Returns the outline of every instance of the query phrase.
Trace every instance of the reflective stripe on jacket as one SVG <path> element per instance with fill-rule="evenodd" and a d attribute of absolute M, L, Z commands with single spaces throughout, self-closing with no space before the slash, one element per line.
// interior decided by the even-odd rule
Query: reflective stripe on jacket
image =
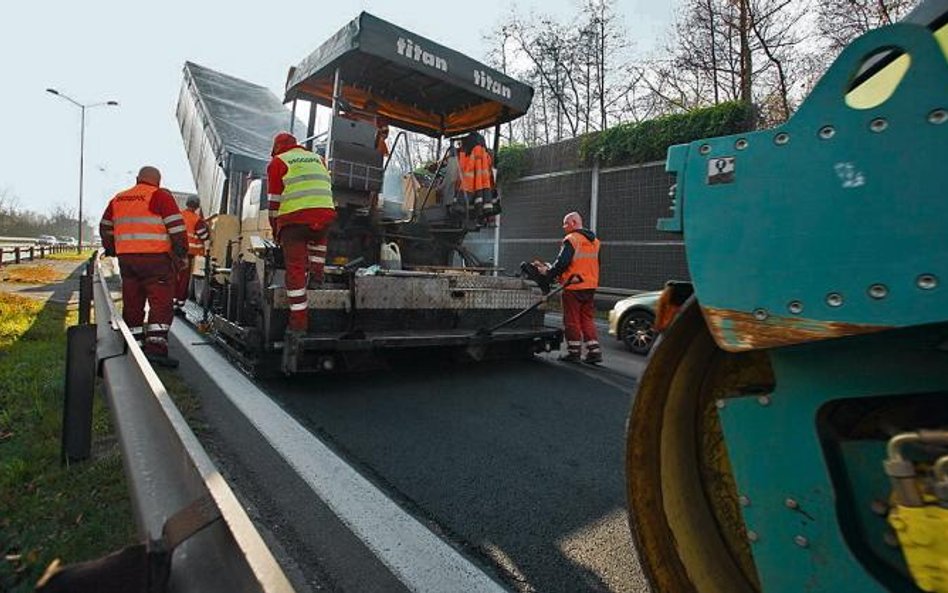
<path fill-rule="evenodd" d="M 133 187 L 117 194 L 111 201 L 113 230 L 116 254 L 170 253 L 173 249 L 169 233 L 169 226 L 182 221 L 180 214 L 170 215 L 164 218 L 150 210 L 153 194 L 160 189 L 155 186 L 139 183 Z"/>
<path fill-rule="evenodd" d="M 573 249 L 573 257 L 567 269 L 557 278 L 561 284 L 565 284 L 572 275 L 576 274 L 583 278 L 581 282 L 567 286 L 565 290 L 585 290 L 599 288 L 599 260 L 600 242 L 598 238 L 591 241 L 581 233 L 575 231 L 568 234 L 565 238 L 571 245 Z"/>
<path fill-rule="evenodd" d="M 204 251 L 204 241 L 208 239 L 208 234 L 205 226 L 202 223 L 200 230 L 198 228 L 201 217 L 198 213 L 189 209 L 180 211 L 184 221 L 187 233 L 188 253 L 191 255 L 203 255 Z"/>
<path fill-rule="evenodd" d="M 322 208 L 334 209 L 334 203 L 332 198 L 331 185 L 328 172 L 318 156 L 314 153 L 305 149 L 297 147 L 276 156 L 287 166 L 287 171 L 283 177 L 284 190 L 280 196 L 270 195 L 270 201 L 279 201 L 278 217 L 303 209 Z"/>
<path fill-rule="evenodd" d="M 475 145 L 469 154 L 462 150 L 458 152 L 458 161 L 461 172 L 461 190 L 472 195 L 481 192 L 485 192 L 494 188 L 493 169 L 492 160 L 486 148 L 481 145 Z"/>

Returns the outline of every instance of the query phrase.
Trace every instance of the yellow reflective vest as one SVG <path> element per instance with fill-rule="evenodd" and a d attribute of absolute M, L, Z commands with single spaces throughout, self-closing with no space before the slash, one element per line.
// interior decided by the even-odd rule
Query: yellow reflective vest
<path fill-rule="evenodd" d="M 294 148 L 276 156 L 286 164 L 288 170 L 283 177 L 284 190 L 280 197 L 280 206 L 278 212 L 278 216 L 286 215 L 303 209 L 320 208 L 334 209 L 329 174 L 318 155 L 303 148 Z"/>

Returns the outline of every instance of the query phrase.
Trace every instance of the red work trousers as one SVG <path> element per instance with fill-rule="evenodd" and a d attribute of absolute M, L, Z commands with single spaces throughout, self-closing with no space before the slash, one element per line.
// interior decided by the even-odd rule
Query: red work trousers
<path fill-rule="evenodd" d="M 175 295 L 173 303 L 175 307 L 183 307 L 188 296 L 188 292 L 194 260 L 194 255 L 189 254 L 186 259 L 186 265 L 182 265 L 177 271 Z"/>
<path fill-rule="evenodd" d="M 330 219 L 325 226 L 310 224 L 289 224 L 280 228 L 279 238 L 283 253 L 286 272 L 285 283 L 289 308 L 289 330 L 306 331 L 308 327 L 307 271 L 308 272 L 311 283 L 322 283 L 327 251 L 328 236 L 327 236 Z"/>
<path fill-rule="evenodd" d="M 123 319 L 146 353 L 167 355 L 168 349 L 167 336 L 173 317 L 172 301 L 174 296 L 175 280 L 175 271 L 170 254 L 123 254 L 118 256 L 122 280 L 123 310 Z M 146 301 L 149 307 L 147 325 L 145 321 L 145 309 Z"/>
<path fill-rule="evenodd" d="M 588 353 L 601 353 L 595 322 L 595 316 L 594 289 L 567 290 L 563 291 L 562 295 L 564 330 L 568 354 L 580 355 L 583 345 Z"/>

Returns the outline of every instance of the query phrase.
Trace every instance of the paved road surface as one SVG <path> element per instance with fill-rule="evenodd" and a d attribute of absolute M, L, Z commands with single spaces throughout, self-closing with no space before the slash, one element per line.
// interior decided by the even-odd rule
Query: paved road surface
<path fill-rule="evenodd" d="M 623 475 L 624 427 L 632 390 L 643 365 L 642 359 L 624 351 L 603 331 L 606 363 L 602 368 L 562 363 L 547 359 L 462 365 L 448 364 L 432 356 L 410 361 L 386 373 L 282 379 L 258 384 L 266 394 L 392 500 L 511 590 L 572 593 L 587 591 L 647 592 L 631 547 L 627 523 Z M 333 546 L 343 550 L 349 544 L 317 542 L 328 531 L 309 490 L 292 486 L 263 455 L 233 448 L 254 448 L 230 432 L 243 433 L 245 428 L 217 427 L 216 455 L 235 456 L 221 463 L 239 491 L 258 508 L 260 517 L 313 588 L 356 591 L 345 576 L 332 571 L 382 571 L 370 561 L 357 560 L 340 563 L 331 558 Z M 187 378 L 198 373 L 186 365 L 182 368 Z M 376 590 L 391 590 L 392 583 L 376 585 Z"/>

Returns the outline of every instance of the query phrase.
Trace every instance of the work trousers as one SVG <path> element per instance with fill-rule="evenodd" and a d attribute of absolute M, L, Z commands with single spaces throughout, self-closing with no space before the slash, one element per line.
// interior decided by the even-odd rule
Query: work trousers
<path fill-rule="evenodd" d="M 280 243 L 283 251 L 286 274 L 285 281 L 289 311 L 289 329 L 295 331 L 307 331 L 308 325 L 307 284 L 320 284 L 323 280 L 326 259 L 328 238 L 328 225 L 315 229 L 313 225 L 291 224 L 280 228 Z M 307 271 L 310 275 L 307 283 Z"/>
<path fill-rule="evenodd" d="M 190 282 L 195 255 L 188 254 L 186 261 L 186 265 L 182 265 L 177 271 L 176 286 L 175 295 L 173 303 L 174 307 L 183 307 L 188 296 Z"/>
<path fill-rule="evenodd" d="M 588 354 L 601 354 L 595 321 L 594 289 L 567 290 L 563 290 L 562 297 L 564 328 L 568 354 L 579 356 L 584 345 Z"/>
<path fill-rule="evenodd" d="M 175 279 L 175 271 L 170 254 L 122 254 L 118 256 L 122 280 L 123 318 L 130 330 L 145 352 L 166 356 L 168 352 L 167 334 L 170 328 L 173 316 L 172 302 L 174 297 Z M 147 323 L 145 319 L 145 309 L 146 301 L 149 309 Z"/>

